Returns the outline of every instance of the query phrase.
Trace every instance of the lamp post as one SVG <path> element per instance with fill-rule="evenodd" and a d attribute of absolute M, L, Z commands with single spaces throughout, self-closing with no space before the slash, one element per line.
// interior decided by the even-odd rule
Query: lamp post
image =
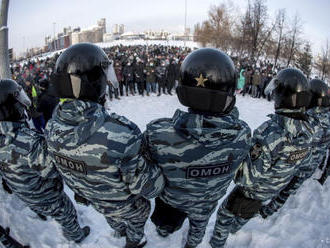
<path fill-rule="evenodd" d="M 10 78 L 11 76 L 10 65 L 9 61 L 8 40 L 8 31 L 7 22 L 8 16 L 9 0 L 3 0 L 1 1 L 0 22 L 0 78 Z"/>
<path fill-rule="evenodd" d="M 54 51 L 56 51 L 56 41 L 55 34 L 56 22 L 53 22 L 53 32 L 54 46 Z"/>
<path fill-rule="evenodd" d="M 184 38 L 183 36 L 184 40 L 184 47 L 186 47 L 186 32 L 187 18 L 187 0 L 185 0 L 185 14 L 184 29 Z"/>

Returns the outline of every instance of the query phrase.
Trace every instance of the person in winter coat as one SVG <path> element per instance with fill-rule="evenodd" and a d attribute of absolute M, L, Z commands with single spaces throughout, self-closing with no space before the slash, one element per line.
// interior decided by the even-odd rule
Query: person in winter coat
<path fill-rule="evenodd" d="M 146 69 L 146 87 L 147 95 L 148 97 L 151 92 L 156 93 L 156 81 L 155 70 L 154 61 L 152 60 L 147 64 Z"/>
<path fill-rule="evenodd" d="M 161 95 L 161 91 L 163 91 L 164 94 L 167 94 L 166 90 L 165 92 L 166 82 L 166 70 L 165 61 L 161 60 L 163 61 L 160 61 L 158 66 L 156 68 L 156 80 L 158 84 L 158 95 L 156 96 L 160 96 Z"/>
<path fill-rule="evenodd" d="M 120 96 L 123 96 L 123 94 L 124 80 L 122 72 L 122 67 L 120 63 L 116 61 L 115 66 L 114 68 L 115 72 L 119 85 L 119 90 Z"/>
<path fill-rule="evenodd" d="M 237 86 L 237 93 L 241 93 L 242 89 L 243 90 L 245 83 L 245 70 L 246 69 L 242 68 L 239 75 L 239 78 Z"/>
<path fill-rule="evenodd" d="M 45 125 L 46 125 L 48 121 L 52 116 L 53 111 L 59 102 L 59 98 L 55 96 L 49 90 L 51 89 L 49 88 L 50 82 L 46 79 L 44 79 L 40 81 L 40 92 L 41 92 L 38 98 L 37 111 L 38 112 L 42 113 L 43 117 L 45 121 Z"/>
<path fill-rule="evenodd" d="M 172 95 L 172 90 L 174 87 L 177 76 L 176 63 L 174 59 L 172 59 L 171 58 L 170 63 L 167 67 L 166 77 L 167 81 L 167 93 L 171 95 Z"/>
<path fill-rule="evenodd" d="M 144 86 L 145 80 L 144 65 L 142 60 L 140 59 L 139 58 L 134 68 L 135 81 L 137 84 L 139 94 L 143 96 L 144 94 Z"/>
<path fill-rule="evenodd" d="M 125 82 L 126 96 L 128 96 L 128 90 L 130 90 L 130 92 L 133 96 L 135 94 L 134 85 L 134 72 L 133 67 L 130 61 L 124 66 L 123 72 L 124 82 Z"/>
<path fill-rule="evenodd" d="M 161 118 L 149 123 L 144 134 L 144 142 L 150 163 L 156 163 L 162 170 L 166 182 L 164 190 L 156 200 L 155 210 L 151 218 L 156 227 L 158 234 L 164 237 L 179 229 L 187 216 L 189 220 L 189 230 L 185 248 L 195 248 L 201 243 L 210 217 L 215 210 L 219 199 L 223 197 L 238 167 L 248 154 L 251 132 L 247 124 L 238 118 L 239 114 L 235 104 L 235 93 L 237 81 L 235 69 L 232 61 L 227 55 L 216 49 L 205 48 L 196 50 L 186 57 L 181 67 L 181 76 L 182 80 L 176 90 L 180 102 L 189 108 L 188 112 L 177 110 L 172 118 Z"/>
<path fill-rule="evenodd" d="M 253 98 L 258 98 L 260 97 L 260 93 L 259 86 L 261 83 L 261 76 L 259 71 L 257 68 L 254 73 L 252 77 L 252 92 L 251 94 Z"/>

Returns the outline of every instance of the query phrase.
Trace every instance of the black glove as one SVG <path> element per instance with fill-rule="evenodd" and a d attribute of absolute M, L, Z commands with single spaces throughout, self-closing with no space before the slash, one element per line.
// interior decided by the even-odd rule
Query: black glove
<path fill-rule="evenodd" d="M 56 178 L 54 179 L 53 179 L 56 191 L 60 192 L 63 191 L 64 185 L 63 187 L 63 182 L 61 178 Z"/>
<path fill-rule="evenodd" d="M 227 201 L 225 207 L 228 210 L 236 216 L 238 216 L 244 219 L 249 219 L 253 217 L 258 213 L 262 206 L 262 202 L 259 200 L 254 199 L 246 197 L 243 193 L 242 189 L 241 188 L 236 186 L 226 199 Z"/>

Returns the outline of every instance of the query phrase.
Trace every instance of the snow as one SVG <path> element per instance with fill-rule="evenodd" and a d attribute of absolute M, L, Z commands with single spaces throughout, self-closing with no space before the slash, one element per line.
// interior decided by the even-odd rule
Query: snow
<path fill-rule="evenodd" d="M 166 40 L 146 40 L 140 39 L 142 40 L 116 40 L 109 42 L 96 43 L 96 45 L 100 46 L 100 47 L 104 48 L 121 45 L 126 46 L 131 46 L 144 45 L 149 46 L 154 45 L 171 46 L 184 47 L 188 47 L 193 49 L 199 47 L 198 43 L 196 42 L 190 41 L 186 41 Z"/>
<path fill-rule="evenodd" d="M 325 248 L 330 247 L 330 189 L 330 179 L 322 188 L 317 181 L 310 179 L 304 183 L 295 196 L 290 197 L 287 203 L 278 213 L 266 220 L 259 217 L 253 219 L 236 234 L 229 236 L 226 248 Z M 39 220 L 33 212 L 26 207 L 16 196 L 6 194 L 0 186 L 0 224 L 11 228 L 11 235 L 24 244 L 29 244 L 33 248 L 73 248 L 77 247 L 88 248 L 116 248 L 123 247 L 125 243 L 125 238 L 117 239 L 112 236 L 114 232 L 108 225 L 102 215 L 97 212 L 91 207 L 87 207 L 75 204 L 78 214 L 79 221 L 82 226 L 87 225 L 91 226 L 91 235 L 79 245 L 66 241 L 61 232 L 61 228 L 54 220 L 50 219 L 46 222 Z M 177 108 L 186 109 L 178 101 L 176 96 L 163 95 L 159 97 L 153 94 L 149 97 L 133 96 L 127 97 L 107 103 L 107 107 L 112 111 L 125 116 L 135 122 L 143 132 L 147 123 L 154 119 L 164 117 L 171 117 Z M 247 122 L 253 130 L 267 119 L 266 115 L 273 112 L 273 104 L 262 99 L 238 96 L 237 103 L 241 118 Z M 182 248 L 188 229 L 188 220 L 180 230 L 165 239 L 158 236 L 154 226 L 149 219 L 146 224 L 145 231 L 148 241 L 146 248 Z M 198 248 L 210 248 L 208 242 L 211 236 L 216 217 L 216 212 L 211 217 L 202 243 Z M 73 192 L 66 187 L 65 190 L 73 200 Z"/>

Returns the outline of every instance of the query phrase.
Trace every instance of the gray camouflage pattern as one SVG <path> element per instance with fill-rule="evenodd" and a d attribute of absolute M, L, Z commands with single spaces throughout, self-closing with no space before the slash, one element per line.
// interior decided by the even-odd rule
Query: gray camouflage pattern
<path fill-rule="evenodd" d="M 268 115 L 271 119 L 267 121 L 254 131 L 252 142 L 253 145 L 250 154 L 250 160 L 245 162 L 238 172 L 235 178 L 235 183 L 244 188 L 245 196 L 254 199 L 265 201 L 271 199 L 279 193 L 303 167 L 310 164 L 312 160 L 312 153 L 310 147 L 313 141 L 314 130 L 309 122 L 295 119 L 284 116 L 285 113 L 295 112 L 294 110 L 278 109 L 275 115 Z M 254 159 L 253 155 L 255 144 L 259 144 L 259 155 Z"/>
<path fill-rule="evenodd" d="M 69 240 L 80 240 L 83 236 L 83 232 L 78 223 L 75 208 L 70 200 L 63 191 L 63 186 L 61 178 L 55 169 L 50 166 L 51 162 L 51 158 L 48 154 L 45 140 L 43 136 L 35 131 L 28 128 L 26 124 L 22 123 L 4 122 L 0 122 L 0 174 L 5 179 L 8 186 L 22 201 L 28 205 L 31 210 L 42 215 L 54 217 L 56 221 L 61 224 L 64 236 Z"/>
<path fill-rule="evenodd" d="M 309 147 L 313 140 L 314 131 L 309 122 L 286 117 L 285 114 L 292 114 L 301 112 L 304 113 L 303 109 L 299 110 L 277 109 L 275 115 L 269 115 L 270 119 L 264 123 L 254 131 L 252 141 L 252 147 L 250 153 L 249 159 L 245 161 L 237 172 L 235 179 L 235 184 L 243 188 L 243 193 L 246 197 L 257 200 L 266 201 L 271 199 L 276 196 L 290 183 L 294 176 L 300 173 L 300 168 L 310 164 L 312 160 L 312 153 Z M 224 246 L 229 234 L 230 230 L 238 231 L 247 221 L 231 213 L 225 208 L 227 200 L 226 198 L 217 214 L 217 219 L 213 235 L 210 241 L 212 247 L 220 248 Z"/>
<path fill-rule="evenodd" d="M 265 215 L 269 216 L 278 211 L 285 203 L 289 197 L 291 195 L 295 194 L 302 184 L 313 175 L 315 171 L 321 164 L 325 160 L 327 149 L 329 149 L 330 143 L 330 112 L 329 108 L 324 108 L 316 107 L 306 111 L 309 117 L 309 121 L 312 125 L 314 129 L 313 143 L 312 148 L 312 158 L 310 164 L 305 163 L 305 166 L 302 166 L 294 179 L 290 183 L 287 187 L 280 192 L 279 195 L 272 199 L 270 203 L 263 207 L 262 211 L 263 211 Z"/>
<path fill-rule="evenodd" d="M 236 107 L 230 114 L 222 116 L 210 116 L 199 114 L 189 110 L 189 113 L 177 110 L 172 118 L 166 118 L 155 120 L 148 124 L 144 135 L 147 148 L 149 152 L 150 160 L 157 164 L 161 168 L 167 183 L 160 197 L 163 201 L 171 206 L 187 213 L 190 225 L 187 241 L 188 245 L 195 247 L 202 241 L 209 218 L 216 208 L 218 200 L 225 195 L 228 186 L 233 178 L 238 167 L 247 155 L 249 150 L 251 133 L 250 129 L 246 123 L 238 119 L 239 114 Z M 213 168 L 220 165 L 218 169 Z M 220 167 L 223 163 L 224 167 Z M 221 172 L 219 168 L 223 168 Z"/>
<path fill-rule="evenodd" d="M 96 103 L 77 100 L 69 100 L 59 105 L 54 112 L 53 117 L 48 123 L 45 132 L 50 152 L 55 159 L 55 165 L 66 183 L 75 193 L 87 199 L 94 208 L 105 216 L 111 227 L 121 233 L 125 228 L 128 239 L 134 242 L 140 241 L 144 233 L 143 229 L 150 211 L 150 202 L 142 197 L 149 198 L 155 197 L 163 188 L 164 179 L 159 168 L 144 161 L 143 157 L 139 154 L 142 136 L 138 127 L 124 117 L 107 113 L 104 107 Z"/>

